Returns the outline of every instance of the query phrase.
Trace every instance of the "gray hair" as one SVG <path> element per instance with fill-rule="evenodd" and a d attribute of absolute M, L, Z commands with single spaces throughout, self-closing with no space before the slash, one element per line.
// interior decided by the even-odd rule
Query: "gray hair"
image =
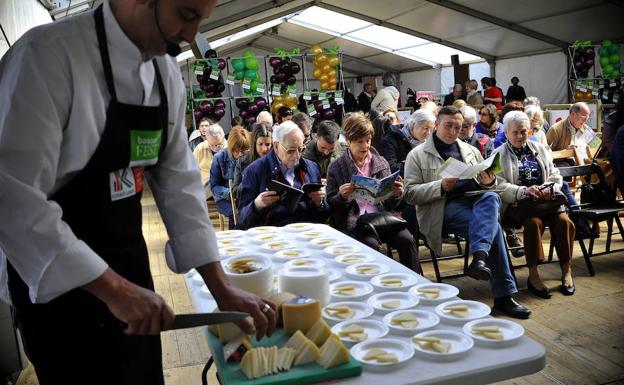
<path fill-rule="evenodd" d="M 285 121 L 276 127 L 273 131 L 273 142 L 278 142 L 283 145 L 284 141 L 284 138 L 288 135 L 294 131 L 298 132 L 303 138 L 303 134 L 299 126 L 291 121 Z"/>
<path fill-rule="evenodd" d="M 532 120 L 539 112 L 542 116 L 542 117 L 536 126 L 540 129 L 543 125 L 543 113 L 539 106 L 533 105 L 530 105 L 526 106 L 524 111 L 530 120 Z"/>
<path fill-rule="evenodd" d="M 435 123 L 436 118 L 432 111 L 428 109 L 419 109 L 410 115 L 406 124 L 411 131 L 414 127 L 414 126 L 421 125 L 426 123 L 431 122 Z"/>
<path fill-rule="evenodd" d="M 539 107 L 541 103 L 538 97 L 534 96 L 530 96 L 526 98 L 525 98 L 523 103 L 525 107 L 529 105 L 534 105 Z"/>
<path fill-rule="evenodd" d="M 526 113 L 519 111 L 511 111 L 504 115 L 503 124 L 506 132 L 511 129 L 512 126 L 521 125 L 528 130 L 530 127 L 530 120 Z"/>
<path fill-rule="evenodd" d="M 263 110 L 257 115 L 256 120 L 257 123 L 263 122 L 267 122 L 271 127 L 273 124 L 273 118 L 270 112 Z M 263 118 L 266 118 L 266 120 L 263 120 Z"/>
<path fill-rule="evenodd" d="M 575 112 L 575 113 L 579 113 L 580 112 L 582 107 L 585 107 L 586 109 L 591 111 L 588 104 L 584 102 L 577 102 L 573 104 L 572 104 L 569 110 L 570 113 Z"/>
<path fill-rule="evenodd" d="M 311 125 L 310 119 L 307 114 L 306 114 L 302 112 L 295 113 L 292 117 L 291 121 L 298 125 L 301 129 L 303 132 L 303 128 L 302 125 L 306 125 L 309 129 Z"/>
<path fill-rule="evenodd" d="M 394 74 L 390 72 L 387 72 L 383 74 L 382 78 L 382 82 L 383 86 L 396 86 L 396 80 Z"/>
<path fill-rule="evenodd" d="M 477 113 L 475 109 L 472 107 L 467 105 L 460 108 L 460 111 L 465 121 L 471 125 L 475 123 L 477 119 Z"/>
<path fill-rule="evenodd" d="M 223 129 L 218 123 L 214 123 L 207 128 L 206 133 L 207 136 L 220 137 L 226 136 Z"/>

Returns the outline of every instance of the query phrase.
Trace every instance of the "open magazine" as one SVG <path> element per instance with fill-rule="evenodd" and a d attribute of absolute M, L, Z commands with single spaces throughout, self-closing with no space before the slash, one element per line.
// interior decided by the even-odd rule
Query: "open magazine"
<path fill-rule="evenodd" d="M 495 153 L 480 163 L 475 165 L 470 165 L 450 157 L 436 170 L 436 174 L 442 178 L 448 178 L 471 179 L 477 176 L 480 172 L 488 170 L 492 171 L 495 175 L 503 171 L 500 160 L 500 153 Z"/>
<path fill-rule="evenodd" d="M 280 201 L 287 209 L 290 213 L 294 213 L 302 196 L 311 192 L 318 191 L 325 187 L 325 185 L 320 183 L 308 183 L 303 185 L 301 190 L 286 184 L 285 184 L 276 180 L 270 180 L 268 186 L 268 190 L 277 192 L 280 197 Z"/>
<path fill-rule="evenodd" d="M 400 170 L 382 179 L 378 179 L 357 175 L 352 175 L 351 182 L 355 184 L 355 189 L 352 195 L 352 198 L 358 200 L 362 200 L 372 204 L 376 204 L 389 198 L 392 194 L 392 186 L 400 174 Z"/>

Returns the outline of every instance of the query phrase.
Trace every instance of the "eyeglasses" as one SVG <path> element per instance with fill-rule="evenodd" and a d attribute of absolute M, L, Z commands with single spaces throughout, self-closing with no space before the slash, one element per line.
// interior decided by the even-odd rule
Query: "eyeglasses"
<path fill-rule="evenodd" d="M 221 144 L 210 144 L 209 146 L 211 150 L 216 151 L 220 150 L 224 148 L 224 143 L 219 143 Z"/>
<path fill-rule="evenodd" d="M 305 151 L 306 147 L 304 146 L 298 148 L 296 147 L 284 149 L 288 155 L 293 155 L 297 152 L 301 154 Z"/>

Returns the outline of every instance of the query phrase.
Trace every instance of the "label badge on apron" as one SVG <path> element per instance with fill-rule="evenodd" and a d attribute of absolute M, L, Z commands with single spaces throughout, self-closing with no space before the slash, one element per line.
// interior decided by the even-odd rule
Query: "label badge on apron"
<path fill-rule="evenodd" d="M 161 142 L 162 130 L 146 131 L 132 130 L 130 131 L 131 139 L 131 147 L 130 166 L 148 166 L 156 164 L 158 160 L 159 151 L 161 146 Z"/>
<path fill-rule="evenodd" d="M 109 173 L 109 181 L 111 196 L 111 201 L 117 201 L 134 195 L 143 190 L 143 167 L 132 168 L 130 167 Z"/>

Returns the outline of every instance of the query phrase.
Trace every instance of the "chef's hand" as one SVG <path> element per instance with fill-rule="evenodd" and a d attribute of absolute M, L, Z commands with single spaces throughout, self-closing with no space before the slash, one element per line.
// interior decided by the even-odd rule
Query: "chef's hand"
<path fill-rule="evenodd" d="M 448 192 L 454 188 L 458 180 L 458 178 L 450 177 L 446 177 L 448 178 L 443 178 L 441 182 L 442 188 L 445 192 Z"/>
<path fill-rule="evenodd" d="M 258 210 L 274 205 L 280 198 L 276 191 L 264 191 L 257 196 L 254 201 L 254 204 Z"/>
<path fill-rule="evenodd" d="M 324 189 L 321 189 L 321 190 L 308 193 L 308 196 L 314 204 L 315 206 L 320 207 L 324 199 L 326 194 Z"/>
<path fill-rule="evenodd" d="M 127 326 L 123 332 L 130 335 L 157 335 L 162 331 L 171 328 L 175 316 L 173 310 L 167 305 L 162 297 L 154 292 L 139 286 L 127 280 L 108 268 L 102 275 L 93 281 L 83 286 L 84 289 L 104 302 L 113 315 Z"/>
<path fill-rule="evenodd" d="M 345 183 L 339 187 L 339 193 L 342 198 L 342 199 L 346 201 L 350 199 L 353 192 L 356 186 L 352 183 Z"/>
<path fill-rule="evenodd" d="M 214 262 L 195 268 L 203 278 L 214 297 L 219 309 L 223 311 L 239 311 L 248 313 L 254 320 L 253 324 L 247 320 L 237 321 L 237 325 L 247 334 L 253 334 L 255 331 L 257 340 L 260 340 L 264 335 L 271 336 L 276 327 L 277 321 L 277 307 L 271 302 L 262 298 L 233 286 L 225 275 L 219 262 Z"/>

